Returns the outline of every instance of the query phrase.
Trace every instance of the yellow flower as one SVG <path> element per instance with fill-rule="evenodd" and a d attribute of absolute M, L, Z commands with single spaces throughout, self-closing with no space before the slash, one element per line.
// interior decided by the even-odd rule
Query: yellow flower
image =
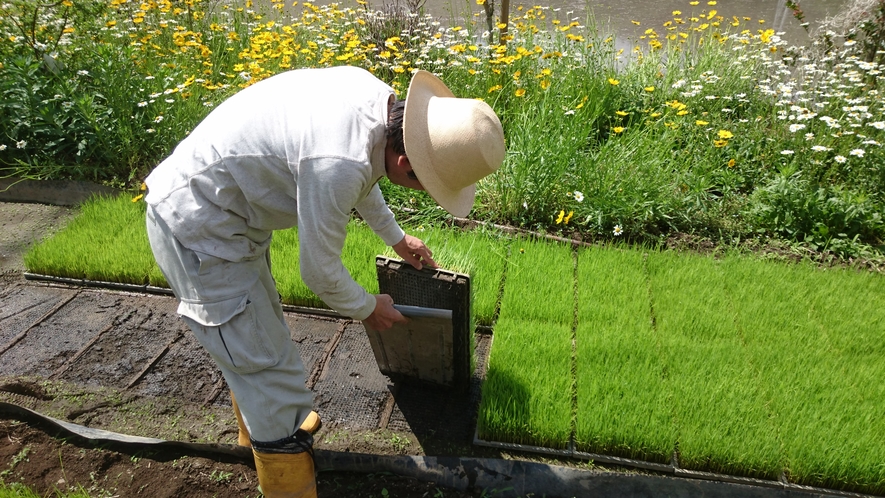
<path fill-rule="evenodd" d="M 488 93 L 492 93 L 500 90 L 503 88 L 502 85 L 496 85 L 489 88 Z"/>
<path fill-rule="evenodd" d="M 654 112 L 650 114 L 650 117 L 654 118 L 662 116 L 660 112 Z"/>
<path fill-rule="evenodd" d="M 551 84 L 550 80 L 546 79 L 540 82 L 540 85 L 542 89 L 547 89 L 550 85 Z"/>
<path fill-rule="evenodd" d="M 644 88 L 644 90 L 647 92 L 652 92 L 656 89 L 655 88 L 654 86 L 649 86 Z"/>
<path fill-rule="evenodd" d="M 556 224 L 560 224 L 563 221 L 565 214 L 564 210 L 561 210 L 558 215 L 557 219 L 556 220 Z"/>
<path fill-rule="evenodd" d="M 623 127 L 618 126 L 613 128 L 614 133 L 618 134 L 623 132 L 626 129 Z"/>
<path fill-rule="evenodd" d="M 690 112 L 684 109 L 677 112 L 678 117 L 679 116 L 682 116 L 687 114 Z"/>
<path fill-rule="evenodd" d="M 728 140 L 714 140 L 714 146 L 718 148 L 720 148 L 725 146 L 728 144 Z"/>
<path fill-rule="evenodd" d="M 709 122 L 701 120 L 696 120 L 696 125 L 700 126 L 704 126 L 709 124 Z"/>
<path fill-rule="evenodd" d="M 486 0 L 476 0 L 477 5 L 484 5 L 486 2 Z"/>
<path fill-rule="evenodd" d="M 142 182 L 140 186 L 140 190 L 142 191 L 146 191 L 147 187 L 146 183 Z"/>
<path fill-rule="evenodd" d="M 697 6 L 699 3 L 699 1 L 692 1 L 688 3 L 693 6 Z"/>
<path fill-rule="evenodd" d="M 672 11 L 672 13 L 673 16 L 678 16 L 682 14 L 683 13 L 679 10 L 676 10 Z"/>
<path fill-rule="evenodd" d="M 565 217 L 563 220 L 563 224 L 568 224 L 574 213 L 574 211 L 570 211 Z"/>
<path fill-rule="evenodd" d="M 616 86 L 620 84 L 619 80 L 611 78 L 608 78 L 608 81 L 611 85 Z"/>
<path fill-rule="evenodd" d="M 75 29 L 72 27 L 66 27 L 65 29 L 64 27 L 63 33 L 67 34 L 74 33 Z"/>
<path fill-rule="evenodd" d="M 525 95 L 526 91 L 524 88 L 518 88 L 514 93 L 516 97 L 522 97 Z"/>
<path fill-rule="evenodd" d="M 736 162 L 736 160 L 732 158 L 732 160 L 731 158 L 727 164 L 729 168 L 731 168 L 735 166 Z"/>
<path fill-rule="evenodd" d="M 720 139 L 727 140 L 733 138 L 733 133 L 727 130 L 719 130 L 718 135 Z"/>
<path fill-rule="evenodd" d="M 144 196 L 144 194 L 140 194 L 136 196 L 132 199 L 132 202 L 135 203 L 142 199 Z"/>
<path fill-rule="evenodd" d="M 639 21 L 631 20 L 631 24 L 632 23 L 635 25 L 640 25 L 641 23 Z"/>
<path fill-rule="evenodd" d="M 711 0 L 706 3 L 711 6 L 715 6 L 717 3 L 717 1 L 715 0 Z"/>
<path fill-rule="evenodd" d="M 620 111 L 616 111 L 616 114 L 619 116 L 628 116 L 629 114 L 629 113 L 622 111 L 618 110 Z"/>

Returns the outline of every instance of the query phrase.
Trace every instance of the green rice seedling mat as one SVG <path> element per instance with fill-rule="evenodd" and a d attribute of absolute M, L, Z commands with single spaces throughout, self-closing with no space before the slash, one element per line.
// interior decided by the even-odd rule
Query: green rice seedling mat
<path fill-rule="evenodd" d="M 876 464 L 885 458 L 885 424 L 877 414 L 883 410 L 885 320 L 880 275 L 845 269 L 819 269 L 809 265 L 769 262 L 738 255 L 711 257 L 666 252 L 594 247 L 576 250 L 577 319 L 571 331 L 523 318 L 547 312 L 524 297 L 510 300 L 511 291 L 534 295 L 538 285 L 544 285 L 544 306 L 554 307 L 573 296 L 569 286 L 549 287 L 564 275 L 551 272 L 548 280 L 532 287 L 508 271 L 500 319 L 496 327 L 478 419 L 477 444 L 536 451 L 717 479 L 742 479 L 771 486 L 810 486 L 823 490 L 880 493 L 885 489 L 885 472 Z M 521 255 L 538 256 L 524 266 L 543 268 L 552 256 L 525 248 Z"/>

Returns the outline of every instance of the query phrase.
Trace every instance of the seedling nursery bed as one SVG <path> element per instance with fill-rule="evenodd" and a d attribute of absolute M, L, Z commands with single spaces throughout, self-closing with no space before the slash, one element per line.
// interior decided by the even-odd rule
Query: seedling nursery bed
<path fill-rule="evenodd" d="M 474 439 L 475 443 L 634 466 L 679 475 L 854 493 L 882 494 L 885 489 L 885 420 L 882 416 L 885 390 L 885 299 L 882 275 L 846 269 L 821 269 L 808 265 L 766 261 L 740 254 L 708 256 L 621 247 L 585 246 L 509 236 L 499 233 L 430 227 L 421 235 L 434 249 L 442 266 L 472 276 L 473 326 L 491 329 L 494 337 L 481 390 Z M 165 284 L 152 262 L 145 235 L 131 226 L 143 224 L 144 207 L 123 197 L 90 201 L 64 231 L 34 247 L 24 259 L 30 273 L 61 277 L 107 281 L 162 288 Z M 297 230 L 276 234 L 272 248 L 273 269 L 285 304 L 318 308 L 324 305 L 301 284 L 297 269 Z M 355 278 L 371 292 L 378 292 L 374 261 L 385 249 L 364 224 L 352 222 L 342 257 Z"/>

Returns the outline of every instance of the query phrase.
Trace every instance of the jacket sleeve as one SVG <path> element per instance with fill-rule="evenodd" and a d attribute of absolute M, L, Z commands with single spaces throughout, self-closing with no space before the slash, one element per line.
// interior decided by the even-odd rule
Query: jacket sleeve
<path fill-rule="evenodd" d="M 369 180 L 358 165 L 350 167 L 347 160 L 331 157 L 305 159 L 299 168 L 297 183 L 298 234 L 301 275 L 304 283 L 330 307 L 343 315 L 359 320 L 367 318 L 375 309 L 375 298 L 353 280 L 341 261 L 341 256 L 346 235 L 346 227 L 351 215 L 351 211 L 356 205 Z"/>
<path fill-rule="evenodd" d="M 388 246 L 392 246 L 401 241 L 405 234 L 395 220 L 394 216 L 384 200 L 379 185 L 375 183 L 368 195 L 356 207 L 357 211 L 372 229 Z"/>

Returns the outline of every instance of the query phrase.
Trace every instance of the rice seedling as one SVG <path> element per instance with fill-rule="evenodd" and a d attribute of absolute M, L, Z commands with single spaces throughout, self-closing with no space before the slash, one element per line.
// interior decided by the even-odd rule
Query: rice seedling
<path fill-rule="evenodd" d="M 463 230 L 445 226 L 433 225 L 427 226 L 422 225 L 410 230 L 416 236 L 422 239 L 433 252 L 433 256 L 440 268 L 468 275 L 470 279 L 471 293 L 471 310 L 475 324 L 485 326 L 492 326 L 497 308 L 509 241 L 500 234 L 481 229 L 471 230 Z M 399 258 L 389 246 L 383 254 L 392 258 Z"/>
<path fill-rule="evenodd" d="M 570 328 L 574 322 L 575 312 L 575 284 L 574 261 L 571 247 L 565 244 L 526 238 L 521 238 L 511 242 L 510 256 L 507 262 L 507 272 L 501 306 L 500 319 L 527 320 L 564 325 Z"/>
<path fill-rule="evenodd" d="M 788 478 L 797 483 L 843 489 L 864 490 L 875 493 L 885 489 L 885 477 L 880 466 L 885 448 L 880 437 L 885 427 L 881 420 L 881 400 L 885 393 L 879 380 L 885 371 L 882 359 L 882 299 L 876 290 L 881 284 L 881 276 L 846 270 L 821 271 L 805 265 L 765 264 L 747 258 L 727 262 L 728 287 L 740 312 L 739 319 L 759 370 L 761 381 L 772 394 L 772 409 L 783 447 Z"/>
<path fill-rule="evenodd" d="M 576 336 L 577 358 L 576 372 L 577 394 L 576 447 L 582 451 L 664 463 L 669 463 L 676 445 L 676 428 L 673 422 L 672 401 L 669 397 L 669 377 L 659 341 L 652 327 L 651 311 L 644 267 L 644 255 L 640 251 L 593 247 L 578 252 L 578 324 Z"/>
<path fill-rule="evenodd" d="M 354 280 L 371 294 L 377 294 L 379 291 L 376 266 L 375 261 L 377 256 L 383 254 L 387 246 L 363 221 L 355 220 L 349 223 L 347 227 L 347 234 L 342 253 L 342 262 Z"/>
<path fill-rule="evenodd" d="M 271 256 L 271 270 L 283 303 L 291 305 L 319 308 L 327 308 L 320 298 L 306 286 L 300 275 L 299 248 L 297 226 L 289 229 L 275 232 L 270 248 Z"/>
<path fill-rule="evenodd" d="M 94 197 L 82 204 L 80 213 L 68 226 L 50 238 L 32 247 L 24 256 L 24 263 L 30 272 L 63 277 L 137 284 L 146 284 L 151 267 L 155 265 L 148 241 L 145 226 L 145 208 L 143 203 L 133 203 L 131 196 L 122 195 L 112 198 Z"/>
<path fill-rule="evenodd" d="M 572 326 L 574 319 L 574 266 L 571 247 L 564 244 L 528 239 L 512 241 L 500 317 L 496 324 L 487 377 L 484 383 L 478 423 L 480 437 L 495 440 L 560 448 L 567 444 L 572 430 Z"/>
<path fill-rule="evenodd" d="M 483 384 L 477 423 L 479 437 L 486 440 L 499 441 L 564 449 L 568 443 L 572 428 L 571 327 L 559 323 L 501 317 L 495 328 L 494 339 L 486 378 Z"/>
<path fill-rule="evenodd" d="M 724 286 L 725 275 L 716 261 L 710 258 L 656 252 L 650 254 L 648 260 L 649 283 L 655 315 L 655 329 L 660 338 L 667 371 L 667 387 L 671 400 L 677 435 L 679 462 L 685 468 L 776 479 L 783 468 L 783 459 L 775 425 L 768 407 L 773 396 L 759 380 L 752 361 L 752 352 L 744 342 L 742 331 L 736 323 L 734 306 Z"/>

